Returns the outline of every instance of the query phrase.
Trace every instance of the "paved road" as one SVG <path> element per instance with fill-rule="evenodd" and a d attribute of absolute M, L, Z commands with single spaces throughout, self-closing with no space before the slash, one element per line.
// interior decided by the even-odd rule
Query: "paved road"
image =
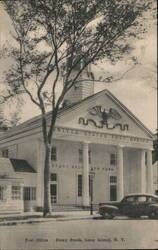
<path fill-rule="evenodd" d="M 158 248 L 158 220 L 119 220 L 87 220 L 65 221 L 57 221 L 44 223 L 34 224 L 28 224 L 12 226 L 0 228 L 0 249 L 16 249 L 14 250 L 31 249 L 35 250 L 38 249 L 95 249 L 135 249 L 133 248 L 142 249 L 144 248 L 149 249 L 153 249 Z"/>

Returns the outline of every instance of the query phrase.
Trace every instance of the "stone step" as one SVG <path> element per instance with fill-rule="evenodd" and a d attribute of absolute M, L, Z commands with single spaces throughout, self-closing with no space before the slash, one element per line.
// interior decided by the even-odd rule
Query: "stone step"
<path fill-rule="evenodd" d="M 53 204 L 52 206 L 52 210 L 55 211 L 88 211 L 90 210 L 90 206 L 85 207 L 81 206 L 77 206 L 73 205 L 75 206 L 67 205 L 55 205 Z M 98 210 L 98 205 L 93 205 L 93 210 Z"/>

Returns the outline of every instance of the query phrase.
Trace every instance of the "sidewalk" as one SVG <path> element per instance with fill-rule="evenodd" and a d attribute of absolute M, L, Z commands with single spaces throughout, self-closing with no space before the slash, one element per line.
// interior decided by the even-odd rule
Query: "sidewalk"
<path fill-rule="evenodd" d="M 96 210 L 95 212 L 94 210 L 93 215 L 90 215 L 90 211 L 67 211 L 63 212 L 59 211 L 61 212 L 52 212 L 52 215 L 48 217 L 44 218 L 42 217 L 42 213 L 38 212 L 26 212 L 22 214 L 6 214 L 4 215 L 0 214 L 0 226 L 14 225 L 21 224 L 30 223 L 28 224 L 35 223 L 39 223 L 55 221 L 65 221 L 76 220 L 91 219 L 94 217 L 98 217 Z"/>

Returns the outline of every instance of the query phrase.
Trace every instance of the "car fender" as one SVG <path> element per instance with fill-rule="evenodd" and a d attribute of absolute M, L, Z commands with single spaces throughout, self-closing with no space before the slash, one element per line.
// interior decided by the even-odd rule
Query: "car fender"
<path fill-rule="evenodd" d="M 102 207 L 102 208 L 106 208 L 111 209 L 118 210 L 118 207 L 117 207 L 113 205 L 105 205 L 103 206 Z"/>
<path fill-rule="evenodd" d="M 118 207 L 111 205 L 105 205 L 99 208 L 99 212 L 108 211 L 117 212 L 119 210 Z"/>

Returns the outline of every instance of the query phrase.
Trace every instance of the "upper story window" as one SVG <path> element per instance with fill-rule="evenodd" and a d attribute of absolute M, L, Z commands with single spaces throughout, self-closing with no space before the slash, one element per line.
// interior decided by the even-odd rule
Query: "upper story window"
<path fill-rule="evenodd" d="M 147 152 L 145 152 L 145 166 L 147 166 Z"/>
<path fill-rule="evenodd" d="M 91 164 L 91 151 L 89 149 L 88 154 L 89 160 L 89 164 Z"/>
<path fill-rule="evenodd" d="M 110 165 L 112 166 L 116 166 L 117 164 L 117 155 L 113 153 L 111 154 L 110 155 Z"/>
<path fill-rule="evenodd" d="M 2 157 L 8 158 L 9 154 L 9 153 L 8 149 L 3 149 L 2 152 Z"/>
<path fill-rule="evenodd" d="M 57 181 L 57 174 L 55 173 L 51 173 L 50 176 L 50 181 Z"/>
<path fill-rule="evenodd" d="M 53 146 L 51 150 L 51 160 L 53 161 L 57 161 L 57 151 L 56 147 Z"/>
<path fill-rule="evenodd" d="M 83 161 L 83 150 L 81 149 L 80 148 L 78 152 L 79 156 L 79 163 L 82 163 Z"/>
<path fill-rule="evenodd" d="M 79 163 L 83 163 L 83 150 L 81 149 L 80 148 L 78 152 L 79 158 Z M 89 149 L 88 154 L 89 165 L 90 163 L 91 165 L 91 152 Z"/>

